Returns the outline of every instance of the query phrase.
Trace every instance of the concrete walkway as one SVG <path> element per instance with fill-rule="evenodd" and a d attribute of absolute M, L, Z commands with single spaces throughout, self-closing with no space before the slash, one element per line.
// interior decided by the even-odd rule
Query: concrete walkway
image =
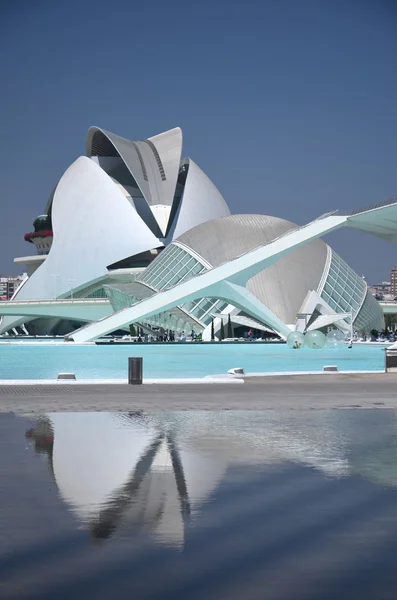
<path fill-rule="evenodd" d="M 179 384 L 130 386 L 121 384 L 115 385 L 64 385 L 60 384 L 0 386 L 0 412 L 10 412 L 39 414 L 46 412 L 75 411 L 105 411 L 114 412 L 174 410 L 279 410 L 315 409 L 372 408 L 397 408 L 397 374 L 348 374 L 330 374 L 247 378 L 244 385 L 204 384 L 189 385 Z"/>

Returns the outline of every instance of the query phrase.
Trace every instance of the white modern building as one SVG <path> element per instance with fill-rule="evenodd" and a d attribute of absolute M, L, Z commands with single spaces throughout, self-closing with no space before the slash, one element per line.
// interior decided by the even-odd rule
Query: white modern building
<path fill-rule="evenodd" d="M 189 158 L 182 158 L 182 133 L 179 127 L 142 141 L 131 141 L 93 126 L 88 132 L 86 156 L 78 158 L 62 176 L 48 200 L 45 212 L 35 223 L 35 231 L 24 238 L 36 244 L 38 255 L 15 259 L 19 263 L 24 263 L 30 275 L 11 302 L 1 304 L 1 333 L 23 325 L 33 333 L 57 332 L 68 335 L 69 340 L 88 341 L 136 323 L 146 331 L 155 330 L 194 331 L 209 340 L 212 320 L 217 334 L 228 317 L 235 326 L 274 332 L 284 338 L 293 330 L 320 327 L 333 322 L 342 330 L 348 330 L 352 319 L 356 330 L 363 332 L 383 328 L 383 311 L 369 292 L 366 283 L 320 237 L 339 227 L 352 227 L 395 241 L 396 231 L 392 219 L 397 211 L 397 203 L 391 202 L 353 213 L 331 212 L 302 227 L 273 216 L 261 215 L 231 214 L 221 194 L 199 167 Z"/>
<path fill-rule="evenodd" d="M 46 205 L 42 228 L 35 220 L 35 231 L 24 236 L 27 241 L 35 243 L 39 254 L 15 259 L 18 264 L 24 264 L 30 276 L 16 296 L 15 301 L 52 300 L 60 298 L 104 297 L 103 284 L 115 281 L 131 281 L 176 237 L 204 221 L 228 215 L 230 211 L 220 192 L 199 167 L 189 158 L 182 159 L 182 131 L 176 128 L 143 141 L 132 141 L 94 127 L 88 131 L 86 155 L 78 158 L 66 171 L 57 184 Z M 83 319 L 72 311 L 69 321 L 63 317 L 61 322 L 49 313 L 34 323 L 24 311 L 19 318 L 3 316 L 0 331 L 4 332 L 29 322 L 28 328 L 35 333 L 54 331 L 65 334 Z M 51 219 L 51 230 L 46 219 L 46 215 Z"/>

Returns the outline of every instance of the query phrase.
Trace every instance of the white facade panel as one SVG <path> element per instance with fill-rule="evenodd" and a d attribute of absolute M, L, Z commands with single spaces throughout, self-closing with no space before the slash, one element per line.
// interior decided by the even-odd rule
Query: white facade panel
<path fill-rule="evenodd" d="M 139 149 L 134 145 L 132 141 L 102 129 L 96 127 L 92 127 L 88 130 L 86 145 L 86 153 L 88 157 L 97 155 L 121 157 L 140 189 L 147 202 L 151 204 L 151 195 L 146 171 L 146 167 L 142 160 Z"/>
<path fill-rule="evenodd" d="M 162 181 L 160 202 L 158 203 L 171 207 L 173 202 L 181 158 L 182 148 L 182 130 L 178 127 L 173 129 L 149 138 L 146 142 L 151 142 L 154 146 L 158 153 L 164 173 L 164 177 Z"/>
<path fill-rule="evenodd" d="M 204 222 L 230 215 L 230 211 L 223 197 L 217 188 L 194 161 L 189 158 L 189 168 L 183 193 L 177 214 L 170 232 L 170 238 L 175 239 L 192 228 Z"/>
<path fill-rule="evenodd" d="M 161 245 L 158 240 L 143 222 L 132 205 L 104 171 L 93 161 L 85 157 L 80 157 L 67 170 L 58 184 L 53 200 L 52 215 L 54 238 L 51 250 L 45 261 L 32 275 L 16 296 L 16 300 L 33 299 L 49 299 L 68 295 L 72 286 L 75 291 L 88 283 L 107 274 L 107 266 L 129 256 L 150 250 Z M 7 331 L 17 319 L 6 318 L 2 321 L 0 331 Z"/>

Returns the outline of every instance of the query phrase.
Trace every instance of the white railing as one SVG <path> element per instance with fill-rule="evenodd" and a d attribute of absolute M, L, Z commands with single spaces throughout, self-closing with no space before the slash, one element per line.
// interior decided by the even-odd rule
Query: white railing
<path fill-rule="evenodd" d="M 103 303 L 108 304 L 109 300 L 105 298 L 75 298 L 71 299 L 47 299 L 25 300 L 3 301 L 0 302 L 0 307 L 5 304 L 15 306 L 21 305 L 50 304 L 78 304 L 99 303 Z"/>

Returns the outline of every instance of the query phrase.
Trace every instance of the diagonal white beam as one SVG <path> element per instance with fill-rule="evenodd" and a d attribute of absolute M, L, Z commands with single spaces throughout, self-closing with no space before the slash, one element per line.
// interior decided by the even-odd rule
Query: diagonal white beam
<path fill-rule="evenodd" d="M 157 294 L 129 308 L 124 309 L 100 321 L 93 323 L 71 333 L 68 337 L 79 342 L 92 340 L 116 330 L 130 323 L 135 322 L 158 313 L 201 297 L 222 297 L 219 283 L 226 281 L 242 286 L 253 276 L 285 255 L 310 241 L 346 224 L 347 216 L 331 216 L 312 222 L 305 226 L 284 235 L 265 246 L 260 247 L 233 260 L 163 292 Z M 287 335 L 285 324 L 283 330 L 283 335 Z"/>
<path fill-rule="evenodd" d="M 347 214 L 335 213 L 326 215 L 300 228 L 290 231 L 267 245 L 253 250 L 233 260 L 158 294 L 131 307 L 120 311 L 100 321 L 86 326 L 72 333 L 69 337 L 78 343 L 95 339 L 131 323 L 201 297 L 213 297 L 224 298 L 232 302 L 236 302 L 225 295 L 230 293 L 230 287 L 220 285 L 223 281 L 243 287 L 249 279 L 284 256 L 307 243 L 343 226 L 348 226 L 377 234 L 379 225 L 386 217 L 390 223 L 397 218 L 397 202 L 391 201 L 372 208 Z M 238 293 L 244 295 L 246 300 L 243 309 L 247 311 L 247 302 L 252 306 L 254 317 L 257 309 L 247 291 Z M 279 326 L 274 329 L 287 336 L 287 327 L 284 323 L 284 331 L 280 330 Z M 237 297 L 237 287 L 234 292 Z"/>
<path fill-rule="evenodd" d="M 283 337 L 287 337 L 291 330 L 290 328 L 253 294 L 244 286 L 240 286 L 228 281 L 224 281 L 220 283 L 218 294 L 216 296 L 234 305 L 235 307 L 248 313 L 262 323 L 266 323 L 273 329 Z"/>

